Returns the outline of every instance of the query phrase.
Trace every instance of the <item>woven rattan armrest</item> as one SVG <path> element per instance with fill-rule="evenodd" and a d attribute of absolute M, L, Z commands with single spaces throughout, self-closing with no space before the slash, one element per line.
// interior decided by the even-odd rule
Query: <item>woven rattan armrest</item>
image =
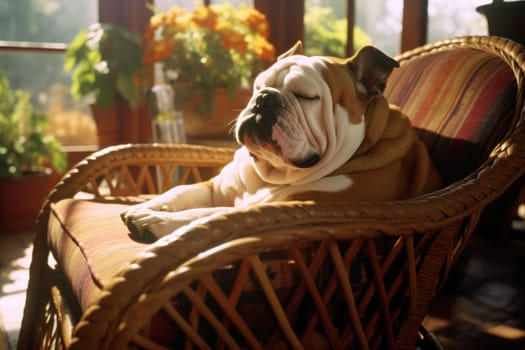
<path fill-rule="evenodd" d="M 148 167 L 165 166 L 207 167 L 217 170 L 231 160 L 235 149 L 191 145 L 169 144 L 127 144 L 125 145 L 111 146 L 94 153 L 77 164 L 65 174 L 48 198 L 49 201 L 55 202 L 61 199 L 74 197 L 78 192 L 85 191 L 93 193 L 98 196 L 103 195 L 98 190 L 99 185 L 96 181 L 102 178 L 116 177 L 112 172 L 135 166 L 143 169 Z M 121 178 L 116 187 L 110 189 L 110 195 L 138 195 L 144 192 L 141 181 L 149 181 L 154 179 L 136 179 L 137 183 L 129 184 L 122 181 L 131 179 L 132 175 L 128 179 Z M 162 193 L 165 188 L 154 188 L 154 186 L 148 186 L 148 193 Z M 173 183 L 165 183 L 164 187 L 169 188 Z"/>

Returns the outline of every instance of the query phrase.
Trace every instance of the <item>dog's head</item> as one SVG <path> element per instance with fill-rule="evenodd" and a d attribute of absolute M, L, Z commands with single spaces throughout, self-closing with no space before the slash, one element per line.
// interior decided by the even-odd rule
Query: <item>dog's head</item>
<path fill-rule="evenodd" d="M 387 79 L 393 68 L 398 66 L 397 62 L 377 49 L 369 46 L 358 51 L 353 57 L 345 59 L 318 56 L 308 57 L 302 55 L 302 46 L 299 41 L 292 49 L 280 56 L 276 63 L 258 76 L 254 83 L 254 93 L 246 108 L 241 112 L 237 120 L 235 133 L 238 142 L 246 146 L 252 157 L 254 166 L 263 179 L 272 183 L 289 183 L 300 182 L 314 172 L 316 177 L 325 176 L 346 162 L 355 152 L 365 137 L 364 115 L 370 101 L 382 94 Z"/>

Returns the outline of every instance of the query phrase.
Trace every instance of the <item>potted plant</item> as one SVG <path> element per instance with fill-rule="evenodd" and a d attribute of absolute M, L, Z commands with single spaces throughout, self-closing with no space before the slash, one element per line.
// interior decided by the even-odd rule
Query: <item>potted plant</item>
<path fill-rule="evenodd" d="M 91 107 L 93 117 L 97 126 L 98 142 L 103 147 L 118 141 L 118 130 L 114 130 L 117 124 L 121 108 L 137 108 L 143 104 L 150 85 L 148 81 L 148 68 L 143 62 L 142 38 L 140 33 L 125 28 L 118 25 L 107 23 L 95 23 L 87 28 L 80 31 L 66 48 L 64 69 L 72 74 L 71 94 L 76 98 L 86 98 Z"/>
<path fill-rule="evenodd" d="M 251 94 L 248 90 L 242 95 L 236 95 L 241 87 L 248 89 L 254 77 L 274 60 L 275 50 L 268 40 L 269 30 L 268 22 L 263 14 L 251 7 L 243 5 L 236 8 L 227 3 L 207 6 L 197 6 L 193 12 L 177 7 L 172 7 L 166 12 L 155 12 L 144 35 L 144 61 L 151 64 L 160 63 L 165 81 L 175 87 L 175 108 L 183 108 L 186 131 L 189 136 L 221 136 L 226 135 L 229 127 L 228 122 L 235 117 L 234 113 L 244 107 Z M 222 109 L 227 113 L 224 120 L 219 120 L 215 125 L 209 118 L 219 116 Z M 224 103 L 230 101 L 230 105 L 225 107 L 219 104 L 218 96 L 223 96 Z"/>
<path fill-rule="evenodd" d="M 92 95 L 94 99 L 93 103 L 98 107 L 108 107 L 119 96 L 135 108 L 142 104 L 148 87 L 146 69 L 142 60 L 143 55 L 141 34 L 116 25 L 107 23 L 95 23 L 88 28 L 81 30 L 67 47 L 64 66 L 66 71 L 73 73 L 71 91 L 73 96 L 79 98 Z"/>
<path fill-rule="evenodd" d="M 2 194 L 0 202 L 0 220 L 3 230 L 7 232 L 28 229 L 32 227 L 39 209 L 52 185 L 51 168 L 59 172 L 64 171 L 67 165 L 67 159 L 59 141 L 52 136 L 46 133 L 47 117 L 35 111 L 30 102 L 30 94 L 24 90 L 13 91 L 4 73 L 0 68 L 0 193 Z"/>

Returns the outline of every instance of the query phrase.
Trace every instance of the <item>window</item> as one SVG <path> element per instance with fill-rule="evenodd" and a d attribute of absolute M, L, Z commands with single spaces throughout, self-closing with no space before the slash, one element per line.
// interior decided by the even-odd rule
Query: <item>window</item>
<path fill-rule="evenodd" d="M 463 35 L 485 35 L 488 33 L 486 19 L 476 11 L 476 7 L 482 4 L 479 0 L 447 1 L 449 0 L 429 0 L 428 13 L 428 42 L 432 42 Z"/>
<path fill-rule="evenodd" d="M 42 0 L 17 0 L 0 2 L 0 63 L 9 78 L 12 88 L 30 90 L 32 97 L 32 101 L 35 108 L 47 114 L 50 120 L 50 131 L 67 145 L 96 144 L 95 126 L 88 110 L 69 95 L 70 78 L 63 70 L 63 52 L 67 43 L 73 38 L 80 29 L 97 20 L 97 5 L 96 1 Z"/>
<path fill-rule="evenodd" d="M 355 0 L 356 6 L 355 22 L 357 27 L 361 29 L 364 34 L 368 36 L 371 40 L 370 44 L 374 45 L 386 53 L 392 56 L 399 54 L 401 45 L 402 18 L 403 10 L 403 0 Z"/>
<path fill-rule="evenodd" d="M 424 35 L 414 34 L 414 28 L 403 28 L 404 4 L 410 2 L 402 0 L 305 0 L 306 4 L 305 13 L 305 45 L 308 54 L 329 54 L 339 56 L 343 55 L 346 42 L 347 4 L 354 4 L 355 9 L 354 18 L 355 26 L 353 31 L 354 51 L 365 44 L 373 44 L 390 55 L 394 56 L 400 53 L 401 49 L 402 31 L 408 33 L 412 42 L 416 38 L 424 38 Z M 485 18 L 480 14 L 476 12 L 476 7 L 480 5 L 480 0 L 451 1 L 447 0 L 428 0 L 428 21 L 424 17 L 422 23 L 428 23 L 426 43 L 463 35 L 486 35 L 488 31 Z M 409 16 L 413 16 L 408 23 L 412 23 L 425 14 L 425 6 L 410 7 L 405 11 Z M 422 24 L 423 31 L 426 25 Z"/>
<path fill-rule="evenodd" d="M 345 57 L 347 37 L 347 25 L 348 21 L 346 17 L 347 11 L 347 4 L 343 1 L 323 0 L 325 1 L 311 0 L 305 0 L 304 28 L 304 47 L 306 55 L 326 55 L 338 57 Z"/>
<path fill-rule="evenodd" d="M 391 55 L 399 54 L 401 29 L 401 23 L 403 0 L 355 0 L 355 23 L 353 34 L 354 51 L 365 45 L 374 45 Z M 344 57 L 345 53 L 347 37 L 347 6 L 349 2 L 345 0 L 306 0 L 305 15 L 305 46 L 307 54 L 323 54 Z"/>

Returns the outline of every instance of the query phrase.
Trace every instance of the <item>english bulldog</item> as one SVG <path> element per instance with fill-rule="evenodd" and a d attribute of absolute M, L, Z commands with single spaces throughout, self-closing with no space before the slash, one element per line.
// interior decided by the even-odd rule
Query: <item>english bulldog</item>
<path fill-rule="evenodd" d="M 131 207 L 120 215 L 135 237 L 153 236 L 159 238 L 193 221 L 225 213 L 236 208 L 262 203 L 289 200 L 308 200 L 322 202 L 371 200 L 376 201 L 400 200 L 435 190 L 441 186 L 440 178 L 423 143 L 419 140 L 407 117 L 397 108 L 389 104 L 383 94 L 386 82 L 393 69 L 399 66 L 398 62 L 372 46 L 363 47 L 354 56 L 344 59 L 320 56 L 308 57 L 303 55 L 302 46 L 300 42 L 280 57 L 274 64 L 255 79 L 252 98 L 236 119 L 235 138 L 241 146 L 235 153 L 234 158 L 218 175 L 207 181 L 194 184 L 177 186 L 149 201 Z"/>

